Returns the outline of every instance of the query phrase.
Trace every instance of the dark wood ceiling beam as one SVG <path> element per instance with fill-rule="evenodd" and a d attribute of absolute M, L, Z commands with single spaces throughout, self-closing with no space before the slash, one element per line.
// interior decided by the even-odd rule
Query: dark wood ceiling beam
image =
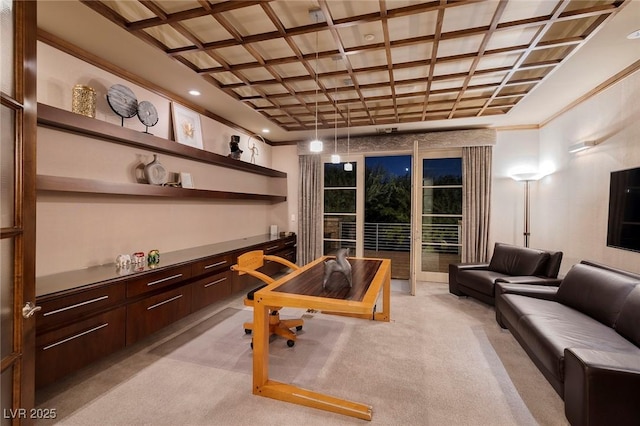
<path fill-rule="evenodd" d="M 393 58 L 392 58 L 390 46 L 390 36 L 389 32 L 387 8 L 386 4 L 386 0 L 379 0 L 379 4 L 382 21 L 383 34 L 385 47 L 385 56 L 386 54 L 388 76 L 392 93 L 392 98 L 396 113 L 396 120 L 398 119 L 396 94 L 395 83 Z"/>
<path fill-rule="evenodd" d="M 495 32 L 498 24 L 506 8 L 508 0 L 500 0 L 496 8 L 490 24 L 489 29 L 485 34 L 481 43 L 469 69 L 467 76 L 466 76 L 461 89 L 448 117 L 450 119 L 453 117 L 466 89 L 475 73 L 480 60 L 482 59 L 489 41 Z"/>
<path fill-rule="evenodd" d="M 429 97 L 431 93 L 431 87 L 434 75 L 436 62 L 437 62 L 438 49 L 440 40 L 442 33 L 442 29 L 444 18 L 444 8 L 438 10 L 438 13 L 436 23 L 436 28 L 434 34 L 434 39 L 432 45 L 431 57 L 427 79 L 427 85 L 424 97 L 422 116 L 422 120 L 425 120 Z M 441 0 L 440 3 L 444 5 L 447 0 Z"/>

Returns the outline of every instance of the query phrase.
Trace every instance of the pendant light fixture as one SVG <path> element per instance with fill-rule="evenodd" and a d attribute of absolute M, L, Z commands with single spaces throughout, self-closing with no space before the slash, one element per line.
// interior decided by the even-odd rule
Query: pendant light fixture
<path fill-rule="evenodd" d="M 350 109 L 348 104 L 347 107 L 347 160 L 349 156 L 350 140 Z M 348 171 L 349 172 L 353 171 L 353 166 L 351 162 L 347 161 L 344 165 L 344 171 Z"/>
<path fill-rule="evenodd" d="M 310 142 L 309 148 L 311 152 L 318 153 L 323 151 L 323 143 L 318 137 L 318 69 L 318 31 L 316 31 L 316 44 L 315 71 L 314 69 L 316 86 L 315 91 L 315 139 Z M 323 13 L 319 10 L 310 10 L 309 14 L 316 23 L 320 22 L 321 18 L 320 14 Z"/>
<path fill-rule="evenodd" d="M 334 131 L 334 154 L 331 155 L 331 160 L 332 164 L 340 164 L 341 160 L 339 153 L 338 155 L 337 142 L 337 120 L 339 112 L 337 104 L 338 104 L 337 98 L 337 94 L 338 88 L 336 82 L 335 89 L 335 94 L 334 98 L 335 106 Z M 337 60 L 336 62 L 336 72 L 337 70 Z"/>

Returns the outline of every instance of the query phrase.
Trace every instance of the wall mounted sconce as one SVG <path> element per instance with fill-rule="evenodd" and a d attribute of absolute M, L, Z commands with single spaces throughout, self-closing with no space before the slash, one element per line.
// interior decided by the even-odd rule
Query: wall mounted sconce
<path fill-rule="evenodd" d="M 571 145 L 569 148 L 569 153 L 576 153 L 590 148 L 598 144 L 597 143 L 596 141 L 584 141 Z"/>

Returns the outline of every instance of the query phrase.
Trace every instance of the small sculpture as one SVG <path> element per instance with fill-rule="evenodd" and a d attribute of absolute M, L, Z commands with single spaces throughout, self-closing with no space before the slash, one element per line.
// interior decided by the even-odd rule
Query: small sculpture
<path fill-rule="evenodd" d="M 243 152 L 244 151 L 240 149 L 239 144 L 240 137 L 237 135 L 233 135 L 231 136 L 231 140 L 229 143 L 230 149 L 231 151 L 228 157 L 238 160 L 240 160 L 240 157 Z"/>
<path fill-rule="evenodd" d="M 256 156 L 260 155 L 259 154 L 259 152 L 258 148 L 254 142 L 252 146 L 250 147 L 251 155 L 251 163 L 255 164 L 256 162 Z"/>
<path fill-rule="evenodd" d="M 160 259 L 160 255 L 159 250 L 155 249 L 152 250 L 148 252 L 147 261 L 149 265 L 154 265 L 159 263 Z"/>
<path fill-rule="evenodd" d="M 144 263 L 145 259 L 145 255 L 144 252 L 136 252 L 131 255 L 131 262 L 134 264 L 140 264 Z"/>
<path fill-rule="evenodd" d="M 347 257 L 349 249 L 347 248 L 342 248 L 336 251 L 336 259 L 331 259 L 324 262 L 324 270 L 323 289 L 324 289 L 329 278 L 334 272 L 339 272 L 343 274 L 346 278 L 350 288 L 352 287 L 352 271 L 351 264 L 348 262 Z"/>
<path fill-rule="evenodd" d="M 120 269 L 128 267 L 131 263 L 131 256 L 127 254 L 122 254 L 118 255 L 115 261 L 116 265 L 117 268 Z"/>

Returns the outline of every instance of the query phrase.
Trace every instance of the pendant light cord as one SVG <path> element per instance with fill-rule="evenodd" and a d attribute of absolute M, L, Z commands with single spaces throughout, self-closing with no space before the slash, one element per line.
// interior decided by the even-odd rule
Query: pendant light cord
<path fill-rule="evenodd" d="M 318 41 L 318 30 L 315 34 L 316 36 L 316 49 L 315 68 L 315 72 L 314 70 L 316 82 L 315 93 L 315 140 L 318 141 L 318 79 Z"/>

